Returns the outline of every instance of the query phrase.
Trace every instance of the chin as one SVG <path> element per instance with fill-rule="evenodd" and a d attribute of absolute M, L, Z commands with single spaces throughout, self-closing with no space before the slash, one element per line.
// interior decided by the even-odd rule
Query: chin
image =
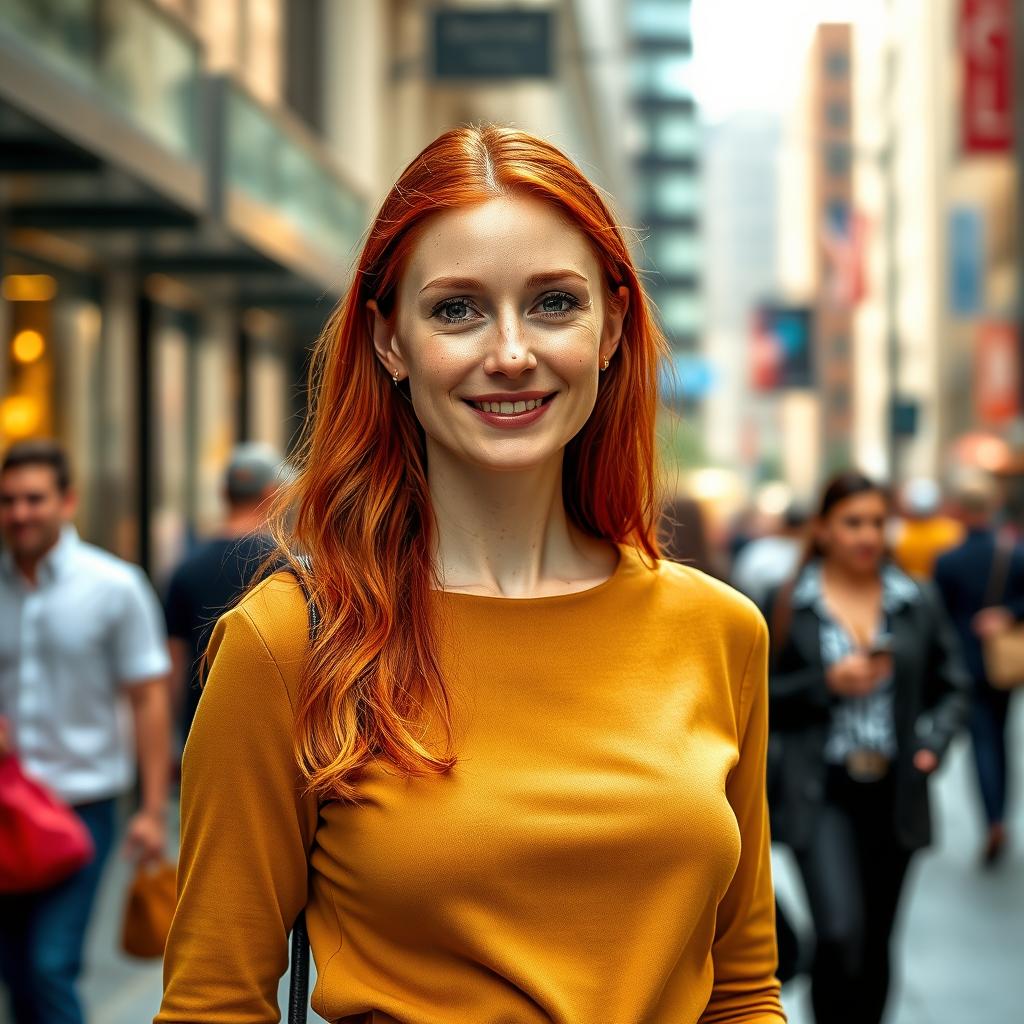
<path fill-rule="evenodd" d="M 559 457 L 561 453 L 560 449 L 555 451 L 509 453 L 505 454 L 491 453 L 482 453 L 471 461 L 482 470 L 494 473 L 509 473 L 524 472 L 541 468 L 548 464 L 555 458 Z"/>

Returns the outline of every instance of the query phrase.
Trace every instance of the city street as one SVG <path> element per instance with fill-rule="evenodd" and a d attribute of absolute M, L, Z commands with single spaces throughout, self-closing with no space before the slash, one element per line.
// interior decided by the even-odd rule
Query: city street
<path fill-rule="evenodd" d="M 908 887 L 903 919 L 902 976 L 894 1002 L 893 1024 L 1008 1024 L 1017 1018 L 1024 1000 L 1024 973 L 1020 969 L 1020 952 L 1024 945 L 1024 803 L 1018 801 L 1012 829 L 1015 849 L 999 869 L 990 873 L 977 870 L 976 858 L 980 837 L 968 749 L 963 740 L 957 744 L 937 783 L 939 838 L 934 850 L 920 859 Z M 162 974 L 158 963 L 139 965 L 115 951 L 126 875 L 124 866 L 118 863 L 108 874 L 101 896 L 101 907 L 90 936 L 87 976 L 83 986 L 92 1024 L 143 1024 L 157 1010 Z M 787 855 L 779 855 L 775 866 L 780 897 L 798 920 L 803 919 L 798 883 Z M 803 981 L 796 981 L 784 991 L 791 1024 L 811 1024 Z M 1024 704 L 1017 702 L 1011 749 L 1024 750 Z M 1018 759 L 1015 792 L 1024 795 L 1024 759 Z"/>

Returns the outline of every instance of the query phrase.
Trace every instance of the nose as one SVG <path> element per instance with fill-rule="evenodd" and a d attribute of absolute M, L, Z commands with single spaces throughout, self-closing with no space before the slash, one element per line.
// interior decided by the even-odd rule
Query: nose
<path fill-rule="evenodd" d="M 492 341 L 484 362 L 484 371 L 489 374 L 499 374 L 514 379 L 526 371 L 536 369 L 537 361 L 530 345 L 527 334 L 517 315 L 510 313 L 501 316 L 497 321 Z"/>

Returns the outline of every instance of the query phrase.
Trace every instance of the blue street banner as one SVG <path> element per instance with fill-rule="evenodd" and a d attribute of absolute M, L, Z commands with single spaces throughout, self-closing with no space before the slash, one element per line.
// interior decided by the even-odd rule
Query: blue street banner
<path fill-rule="evenodd" d="M 716 382 L 716 375 L 713 368 L 705 357 L 696 353 L 675 352 L 670 357 L 671 361 L 662 374 L 661 385 L 662 398 L 669 403 L 681 401 L 700 401 L 713 389 Z"/>
<path fill-rule="evenodd" d="M 984 303 L 984 223 L 981 210 L 973 206 L 962 205 L 951 208 L 949 215 L 949 290 L 951 311 L 953 315 L 962 318 L 972 318 L 982 314 Z"/>

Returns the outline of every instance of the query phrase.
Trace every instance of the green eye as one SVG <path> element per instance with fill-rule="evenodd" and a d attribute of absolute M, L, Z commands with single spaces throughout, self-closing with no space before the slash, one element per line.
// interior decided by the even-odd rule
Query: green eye
<path fill-rule="evenodd" d="M 556 317 L 567 315 L 580 306 L 580 302 L 573 296 L 564 292 L 555 292 L 544 296 L 538 304 L 538 308 L 541 313 Z"/>
<path fill-rule="evenodd" d="M 468 307 L 466 303 L 461 301 L 447 303 L 442 307 L 442 311 L 447 318 L 455 320 L 464 319 L 468 314 Z"/>

